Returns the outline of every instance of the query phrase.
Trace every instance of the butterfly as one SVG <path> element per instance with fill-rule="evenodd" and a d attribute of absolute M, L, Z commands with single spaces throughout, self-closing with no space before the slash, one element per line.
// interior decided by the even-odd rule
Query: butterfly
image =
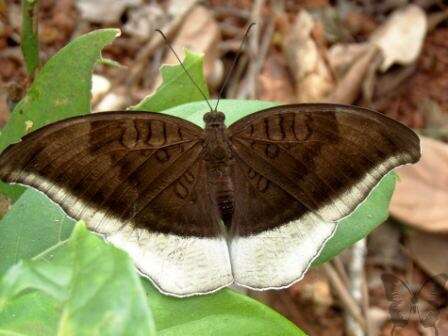
<path fill-rule="evenodd" d="M 249 115 L 226 127 L 224 113 L 214 110 L 204 114 L 204 129 L 184 119 L 160 113 L 125 111 L 96 113 L 64 120 L 45 126 L 23 137 L 21 141 L 8 147 L 0 156 L 0 177 L 3 181 L 27 185 L 39 190 L 61 206 L 70 217 L 85 220 L 88 228 L 129 253 L 142 274 L 150 278 L 161 292 L 179 297 L 209 293 L 234 283 L 254 289 L 283 288 L 300 279 L 336 229 L 338 221 L 350 214 L 364 201 L 383 176 L 396 167 L 418 161 L 420 154 L 419 137 L 404 125 L 379 113 L 359 107 L 330 104 L 299 104 L 273 107 Z"/>
<path fill-rule="evenodd" d="M 396 327 L 403 327 L 407 325 L 412 315 L 416 315 L 423 326 L 427 328 L 432 327 L 436 336 L 439 334 L 436 325 L 439 312 L 436 307 L 429 301 L 428 307 L 424 310 L 419 302 L 419 298 L 423 290 L 426 288 L 431 296 L 432 299 L 437 299 L 438 295 L 440 295 L 436 290 L 432 282 L 434 280 L 439 280 L 436 282 L 444 284 L 448 281 L 448 274 L 439 274 L 430 279 L 426 280 L 417 290 L 411 288 L 401 279 L 390 273 L 386 273 L 381 276 L 385 290 L 386 298 L 390 301 L 389 312 L 393 326 L 392 335 L 393 335 Z"/>

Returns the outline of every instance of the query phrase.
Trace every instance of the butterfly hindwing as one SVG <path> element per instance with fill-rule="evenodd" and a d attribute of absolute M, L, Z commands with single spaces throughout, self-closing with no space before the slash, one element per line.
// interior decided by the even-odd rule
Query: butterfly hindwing
<path fill-rule="evenodd" d="M 301 278 L 311 262 L 319 253 L 326 239 L 331 236 L 336 227 L 335 223 L 323 221 L 317 214 L 307 213 L 303 205 L 277 185 L 268 180 L 239 158 L 235 152 L 235 163 L 233 171 L 233 178 L 235 185 L 235 208 L 233 216 L 230 249 L 234 278 L 237 283 L 254 289 L 279 288 L 287 286 Z M 289 223 L 283 226 L 278 223 Z"/>
<path fill-rule="evenodd" d="M 354 107 L 329 104 L 303 104 L 275 107 L 249 115 L 230 126 L 228 132 L 234 159 L 235 191 L 235 211 L 232 221 L 233 240 L 231 244 L 231 255 L 235 278 L 245 279 L 240 283 L 257 288 L 265 288 L 252 268 L 245 270 L 241 265 L 253 265 L 262 260 L 265 265 L 260 265 L 259 270 L 274 262 L 278 266 L 274 288 L 291 283 L 292 272 L 298 280 L 335 230 L 335 222 L 350 214 L 368 195 L 384 175 L 397 166 L 417 161 L 420 155 L 419 139 L 413 132 L 401 124 L 373 111 Z M 308 255 L 299 266 L 292 256 L 304 254 Z M 277 244 L 273 244 L 270 251 L 264 248 L 268 241 L 275 241 L 267 237 L 276 237 Z M 294 273 L 291 270 L 291 265 L 295 265 Z"/>
<path fill-rule="evenodd" d="M 219 217 L 207 190 L 206 172 L 202 158 L 203 150 L 201 139 L 202 129 L 187 121 L 158 113 L 136 112 L 113 112 L 94 114 L 65 120 L 42 128 L 24 137 L 21 142 L 8 147 L 0 156 L 0 178 L 5 181 L 30 185 L 44 193 L 63 208 L 72 217 L 85 220 L 89 228 L 101 234 L 131 254 L 140 270 L 151 278 L 161 290 L 176 295 L 187 295 L 199 292 L 206 292 L 228 285 L 232 280 L 227 246 L 219 227 Z"/>

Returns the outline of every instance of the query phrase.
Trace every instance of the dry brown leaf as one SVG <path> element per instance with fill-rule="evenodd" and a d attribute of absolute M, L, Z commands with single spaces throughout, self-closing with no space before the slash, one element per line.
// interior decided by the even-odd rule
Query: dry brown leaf
<path fill-rule="evenodd" d="M 127 8 L 132 7 L 138 6 L 142 4 L 142 0 L 79 0 L 75 2 L 77 8 L 81 14 L 82 18 L 90 22 L 100 23 L 107 24 L 113 24 L 118 22 L 120 18 L 123 13 Z"/>
<path fill-rule="evenodd" d="M 267 58 L 264 64 L 261 72 L 258 77 L 258 99 L 270 101 L 275 101 L 287 104 L 295 101 L 294 89 L 287 72 L 287 68 L 283 57 L 279 53 L 272 52 Z"/>
<path fill-rule="evenodd" d="M 155 33 L 155 29 L 163 27 L 167 20 L 167 16 L 159 5 L 153 3 L 142 6 L 131 8 L 128 12 L 128 19 L 126 23 L 123 28 L 124 32 L 142 41 L 149 40 L 151 36 Z"/>
<path fill-rule="evenodd" d="M 285 37 L 283 47 L 288 64 L 291 70 L 296 83 L 296 95 L 297 101 L 302 103 L 319 101 L 329 93 L 334 88 L 334 82 L 330 71 L 318 47 L 312 37 L 312 32 L 315 24 L 311 15 L 303 9 L 298 15 L 289 34 Z"/>
<path fill-rule="evenodd" d="M 357 59 L 366 53 L 371 47 L 368 43 L 352 43 L 348 44 L 335 44 L 329 48 L 327 58 L 328 56 L 328 61 L 335 75 L 338 79 L 342 78 L 344 74 L 348 71 L 355 61 Z"/>
<path fill-rule="evenodd" d="M 326 314 L 334 303 L 334 299 L 332 293 L 330 284 L 328 279 L 318 267 L 309 271 L 304 279 L 290 287 L 288 290 L 292 297 L 303 305 L 307 305 L 317 316 L 321 317 Z"/>
<path fill-rule="evenodd" d="M 443 273 L 448 274 L 448 264 L 447 260 L 448 252 L 448 235 L 428 233 L 415 230 L 410 232 L 408 236 L 407 246 L 412 257 L 419 266 L 427 273 L 431 276 L 437 275 Z M 443 282 L 438 284 L 444 286 Z M 441 280 L 436 278 L 435 278 L 435 280 Z"/>
<path fill-rule="evenodd" d="M 378 307 L 369 307 L 367 314 L 368 318 L 369 334 L 372 335 L 379 335 L 380 331 L 384 324 L 390 317 L 389 313 L 385 310 Z"/>
<path fill-rule="evenodd" d="M 376 67 L 379 63 L 372 62 L 378 53 L 378 49 L 373 46 L 357 59 L 343 77 L 338 83 L 335 90 L 324 100 L 330 103 L 351 104 L 356 100 L 362 87 L 363 81 L 366 75 L 370 71 L 374 71 L 377 69 L 371 69 L 372 66 Z"/>
<path fill-rule="evenodd" d="M 222 68 L 219 57 L 219 43 L 221 39 L 219 28 L 215 20 L 212 12 L 203 6 L 197 6 L 186 16 L 178 34 L 172 44 L 173 47 L 180 56 L 185 48 L 195 52 L 204 54 L 204 71 L 207 82 L 212 84 L 217 82 L 215 77 L 222 77 Z M 168 53 L 166 59 L 161 63 L 168 64 L 177 64 L 178 62 L 172 53 Z M 161 76 L 158 77 L 156 87 L 162 82 Z M 221 71 L 221 75 L 215 73 Z"/>
<path fill-rule="evenodd" d="M 391 214 L 407 224 L 426 231 L 437 232 L 448 232 L 448 145 L 438 141 L 421 136 L 422 155 L 421 159 L 417 164 L 401 167 L 397 169 L 400 178 L 398 182 L 392 198 L 390 209 Z"/>
<path fill-rule="evenodd" d="M 94 74 L 93 73 L 92 78 L 91 97 L 92 95 L 91 101 L 92 105 L 94 105 L 99 102 L 110 89 L 111 88 L 111 84 L 109 80 L 105 77 L 100 75 Z"/>
<path fill-rule="evenodd" d="M 407 7 L 397 10 L 391 14 L 387 21 L 376 30 L 372 35 L 370 41 L 379 47 L 383 54 L 384 58 L 380 69 L 385 72 L 393 63 L 404 64 L 409 64 L 414 62 L 420 54 L 425 36 L 427 31 L 427 18 L 425 13 L 419 6 L 413 5 L 408 5 Z"/>

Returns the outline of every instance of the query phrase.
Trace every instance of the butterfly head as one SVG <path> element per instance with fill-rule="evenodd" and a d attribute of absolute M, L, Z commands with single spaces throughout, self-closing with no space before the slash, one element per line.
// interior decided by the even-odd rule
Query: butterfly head
<path fill-rule="evenodd" d="M 212 111 L 205 113 L 203 119 L 207 129 L 209 127 L 213 127 L 217 128 L 220 127 L 224 125 L 225 115 L 223 112 L 217 111 Z"/>

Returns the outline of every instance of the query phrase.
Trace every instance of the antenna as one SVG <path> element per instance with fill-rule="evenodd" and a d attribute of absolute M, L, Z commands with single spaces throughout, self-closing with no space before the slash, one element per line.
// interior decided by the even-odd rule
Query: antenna
<path fill-rule="evenodd" d="M 232 64 L 229 70 L 226 75 L 225 79 L 221 88 L 219 92 L 218 98 L 214 109 L 216 111 L 218 107 L 218 105 L 224 90 L 230 78 L 230 76 L 241 55 L 242 51 L 247 39 L 247 37 L 251 29 L 256 23 L 252 22 L 247 28 L 242 40 L 236 56 L 234 59 Z"/>
<path fill-rule="evenodd" d="M 159 33 L 160 33 L 166 44 L 173 53 L 183 69 L 188 77 L 199 91 L 203 97 L 210 109 L 211 112 L 213 109 L 207 97 L 198 85 L 194 80 L 187 70 L 172 46 L 170 44 L 167 37 L 165 35 L 161 30 L 157 29 L 155 30 Z"/>

